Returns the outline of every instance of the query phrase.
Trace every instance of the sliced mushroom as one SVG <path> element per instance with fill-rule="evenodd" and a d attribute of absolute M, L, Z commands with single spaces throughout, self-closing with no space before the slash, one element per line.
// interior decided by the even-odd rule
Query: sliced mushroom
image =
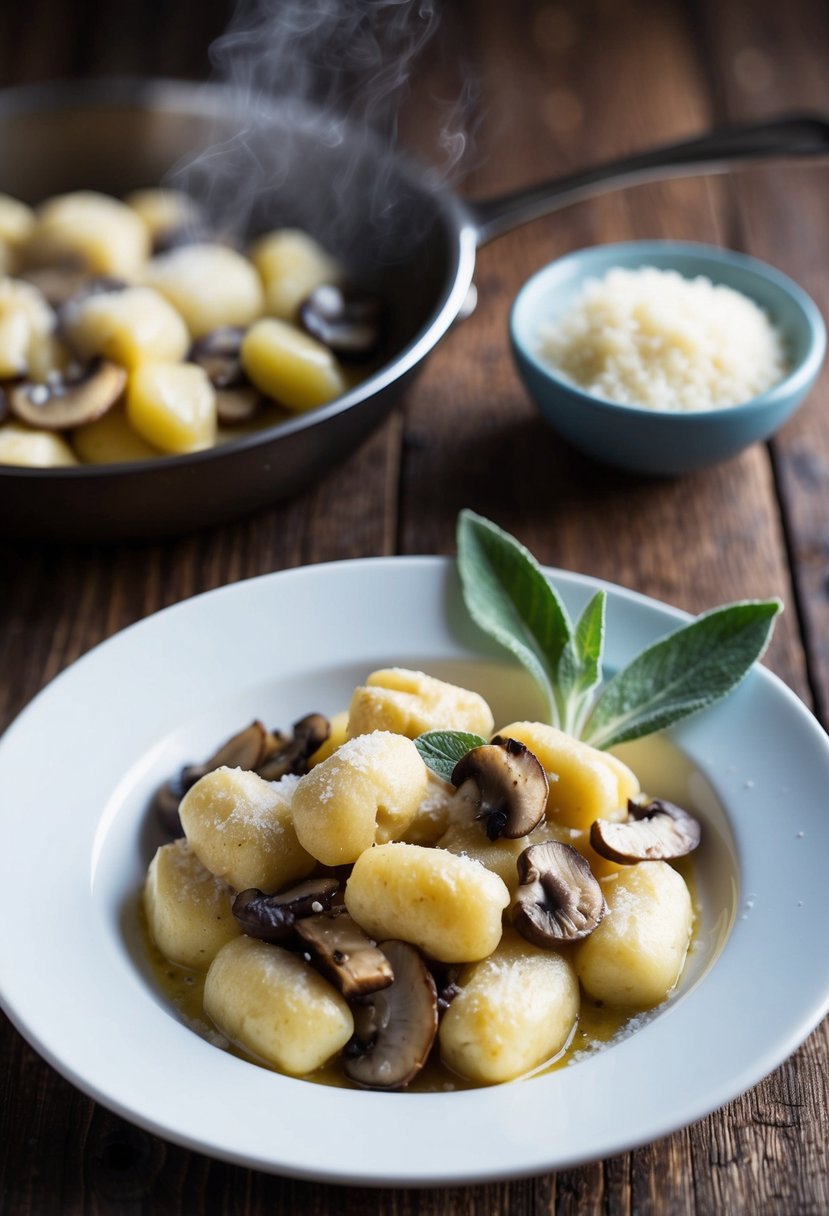
<path fill-rule="evenodd" d="M 305 953 L 310 954 L 310 960 L 339 990 L 347 1000 L 373 993 L 392 984 L 394 975 L 391 964 L 386 956 L 346 912 L 314 915 L 297 921 L 294 927 Z"/>
<path fill-rule="evenodd" d="M 298 319 L 305 330 L 343 359 L 360 359 L 368 357 L 377 349 L 381 339 L 381 302 L 374 297 L 347 295 L 336 285 L 324 284 L 315 289 L 300 305 Z"/>
<path fill-rule="evenodd" d="M 355 1033 L 344 1051 L 344 1070 L 348 1078 L 367 1089 L 394 1090 L 407 1086 L 426 1063 L 438 1029 L 438 1003 L 434 980 L 415 947 L 402 941 L 387 941 L 379 944 L 394 970 L 394 981 L 391 986 L 354 1005 Z"/>
<path fill-rule="evenodd" d="M 203 776 L 223 766 L 255 770 L 258 764 L 264 760 L 273 744 L 274 737 L 260 721 L 256 720 L 250 725 L 227 740 L 210 759 L 201 764 L 184 766 L 176 777 L 163 784 L 157 791 L 153 799 L 152 808 L 164 830 L 172 836 L 183 835 L 177 807 L 185 793 Z"/>
<path fill-rule="evenodd" d="M 215 393 L 217 417 L 220 424 L 226 426 L 240 425 L 253 420 L 262 410 L 264 403 L 263 395 L 253 385 L 242 385 L 217 389 Z"/>
<path fill-rule="evenodd" d="M 9 391 L 9 408 L 15 416 L 29 425 L 40 429 L 67 430 L 90 423 L 99 418 L 116 403 L 125 388 L 127 377 L 126 369 L 108 361 L 101 361 L 77 381 L 53 375 L 46 383 L 21 382 Z"/>
<path fill-rule="evenodd" d="M 301 775 L 308 771 L 308 760 L 330 735 L 330 723 L 322 714 L 312 713 L 295 722 L 291 736 L 269 731 L 259 719 L 231 737 L 206 762 L 184 766 L 178 775 L 160 787 L 153 798 L 153 810 L 165 831 L 174 837 L 182 834 L 177 805 L 188 790 L 202 777 L 220 767 L 239 768 L 256 772 L 265 780 L 275 781 L 289 773 Z"/>
<path fill-rule="evenodd" d="M 590 834 L 591 845 L 601 856 L 620 864 L 634 864 L 641 861 L 658 860 L 672 860 L 686 855 L 695 849 L 700 841 L 701 830 L 698 821 L 682 808 L 668 801 L 656 799 L 645 803 L 628 802 L 629 817 L 626 821 L 615 822 L 599 819 L 592 824 Z"/>
<path fill-rule="evenodd" d="M 605 915 L 606 905 L 600 885 L 594 876 L 586 859 L 571 846 L 555 841 L 549 841 L 530 846 L 520 854 L 517 863 L 520 884 L 513 903 L 512 918 L 514 927 L 528 940 L 541 947 L 555 946 L 563 942 L 579 940 L 589 935 Z"/>
<path fill-rule="evenodd" d="M 545 771 L 533 753 L 521 742 L 496 736 L 492 743 L 471 749 L 456 765 L 452 774 L 452 781 L 462 797 L 472 801 L 478 810 L 478 818 L 484 819 L 488 837 L 493 841 L 499 837 L 518 838 L 528 834 L 545 815 L 548 793 L 548 783 Z"/>
<path fill-rule="evenodd" d="M 203 764 L 186 766 L 181 773 L 181 782 L 187 791 L 197 780 L 220 767 L 239 768 L 249 770 L 256 770 L 266 757 L 274 738 L 260 720 L 254 720 L 250 725 L 230 738 Z"/>
<path fill-rule="evenodd" d="M 248 383 L 242 368 L 240 353 L 244 329 L 236 326 L 222 326 L 206 334 L 193 344 L 188 359 L 204 369 L 215 389 L 234 388 Z"/>
<path fill-rule="evenodd" d="M 257 771 L 263 779 L 274 781 L 289 773 L 301 776 L 308 771 L 308 762 L 310 758 L 327 739 L 330 734 L 330 723 L 324 715 L 312 712 L 295 722 L 290 737 L 276 733 L 271 736 L 272 745 L 268 753 L 257 766 Z"/>
<path fill-rule="evenodd" d="M 235 898 L 232 910 L 239 925 L 247 935 L 274 943 L 282 943 L 291 939 L 297 920 L 329 910 L 340 889 L 340 881 L 335 878 L 319 878 L 307 880 L 279 894 L 268 895 L 253 887 L 241 892 Z"/>

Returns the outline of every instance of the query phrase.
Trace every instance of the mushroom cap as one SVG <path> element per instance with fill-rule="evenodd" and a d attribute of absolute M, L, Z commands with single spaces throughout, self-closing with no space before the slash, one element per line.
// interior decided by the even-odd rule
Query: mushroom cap
<path fill-rule="evenodd" d="M 113 406 L 122 394 L 126 385 L 127 374 L 125 369 L 114 363 L 105 360 L 95 365 L 87 375 L 77 381 L 68 381 L 61 378 L 42 384 L 24 380 L 10 389 L 8 395 L 9 408 L 16 417 L 33 427 L 51 430 L 68 430 L 97 420 Z"/>
<path fill-rule="evenodd" d="M 604 857 L 619 864 L 635 864 L 640 861 L 671 860 L 687 855 L 697 847 L 700 841 L 701 831 L 699 822 L 684 809 L 666 800 L 655 799 L 645 803 L 628 802 L 629 818 L 621 823 L 598 819 L 591 825 L 590 842 L 595 851 Z"/>
<path fill-rule="evenodd" d="M 344 1070 L 348 1078 L 365 1088 L 391 1090 L 404 1088 L 422 1068 L 429 1056 L 438 1028 L 438 1008 L 435 981 L 414 945 L 400 941 L 387 941 L 379 944 L 394 970 L 394 983 L 354 1005 L 355 1035 L 344 1050 Z"/>
<path fill-rule="evenodd" d="M 517 861 L 520 884 L 514 900 L 512 918 L 514 927 L 528 940 L 542 947 L 550 947 L 566 941 L 576 941 L 588 936 L 604 917 L 607 908 L 601 888 L 585 858 L 572 846 L 555 841 L 548 841 L 530 846 L 522 852 Z"/>
<path fill-rule="evenodd" d="M 307 332 L 343 359 L 361 359 L 373 354 L 381 340 L 381 303 L 376 297 L 348 295 L 336 284 L 326 283 L 317 287 L 300 305 L 297 319 Z"/>
<path fill-rule="evenodd" d="M 186 790 L 202 777 L 220 767 L 237 768 L 254 771 L 266 758 L 274 738 L 260 720 L 254 720 L 251 724 L 235 734 L 222 744 L 212 756 L 202 764 L 185 766 L 181 774 L 181 782 Z"/>
<path fill-rule="evenodd" d="M 259 720 L 255 720 L 251 725 L 229 738 L 205 763 L 185 765 L 177 776 L 166 782 L 155 793 L 152 805 L 159 822 L 170 835 L 177 836 L 183 834 L 178 812 L 179 803 L 189 789 L 202 777 L 220 767 L 237 768 L 255 770 L 264 759 L 273 743 L 273 737 Z"/>
<path fill-rule="evenodd" d="M 161 824 L 170 835 L 177 836 L 182 834 L 177 807 L 184 795 L 199 779 L 221 767 L 236 768 L 257 772 L 264 780 L 277 781 L 288 773 L 303 774 L 308 770 L 307 760 L 330 735 L 330 723 L 322 714 L 312 713 L 296 721 L 291 736 L 269 731 L 260 720 L 256 720 L 224 742 L 211 757 L 202 763 L 185 765 L 177 776 L 160 786 L 154 796 L 152 806 Z"/>
<path fill-rule="evenodd" d="M 458 761 L 452 773 L 452 783 L 459 788 L 468 784 L 478 792 L 471 797 L 478 808 L 478 817 L 486 820 L 486 831 L 491 841 L 499 837 L 518 838 L 527 835 L 541 820 L 545 814 L 548 794 L 548 783 L 546 773 L 536 757 L 524 744 L 512 739 L 496 736 L 491 743 L 471 749 Z"/>
<path fill-rule="evenodd" d="M 310 713 L 295 722 L 292 728 L 292 734 L 287 736 L 276 733 L 272 736 L 272 744 L 267 754 L 257 767 L 258 774 L 265 780 L 277 780 L 287 774 L 304 775 L 308 770 L 308 760 L 329 737 L 331 728 L 329 720 L 323 715 L 318 713 Z"/>
<path fill-rule="evenodd" d="M 241 345 L 245 330 L 240 326 L 220 326 L 199 338 L 193 345 L 189 354 L 189 360 L 202 367 L 214 387 L 218 389 L 234 388 L 247 383 L 241 362 Z"/>
<path fill-rule="evenodd" d="M 301 945 L 310 956 L 310 961 L 335 985 L 347 1000 L 375 992 L 392 984 L 394 977 L 392 966 L 387 957 L 346 912 L 337 911 L 304 917 L 296 922 L 295 931 L 301 941 Z"/>
<path fill-rule="evenodd" d="M 239 893 L 235 898 L 232 909 L 234 916 L 242 930 L 249 936 L 274 943 L 286 942 L 292 937 L 296 921 L 329 908 L 340 888 L 339 880 L 331 876 L 306 880 L 278 894 L 267 895 L 257 888 L 250 888 Z"/>

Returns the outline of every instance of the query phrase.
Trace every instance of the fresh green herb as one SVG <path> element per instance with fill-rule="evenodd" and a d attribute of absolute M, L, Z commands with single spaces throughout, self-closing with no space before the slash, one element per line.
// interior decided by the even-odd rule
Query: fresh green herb
<path fill-rule="evenodd" d="M 458 519 L 458 563 L 466 607 L 476 624 L 493 639 L 513 654 L 530 673 L 546 695 L 551 721 L 558 723 L 562 717 L 563 700 L 558 679 L 559 662 L 572 634 L 572 627 L 565 607 L 530 552 L 494 524 L 468 510 L 463 510 Z"/>
<path fill-rule="evenodd" d="M 558 666 L 558 685 L 563 706 L 563 729 L 572 734 L 579 735 L 590 709 L 592 691 L 600 683 L 602 676 L 602 659 L 605 631 L 606 593 L 602 589 L 588 603 L 560 656 Z"/>
<path fill-rule="evenodd" d="M 594 705 L 584 732 L 585 739 L 596 747 L 605 748 L 656 732 L 720 700 L 734 688 L 764 651 L 772 634 L 773 622 L 781 607 L 779 600 L 738 602 L 709 612 L 646 649 L 606 684 Z"/>
<path fill-rule="evenodd" d="M 591 599 L 574 628 L 564 605 L 531 553 L 510 535 L 473 511 L 463 510 L 458 519 L 458 564 L 466 608 L 477 625 L 521 662 L 545 693 L 551 723 L 603 749 L 662 730 L 728 695 L 766 651 L 781 604 L 778 599 L 739 602 L 712 610 L 647 648 L 593 696 L 602 679 L 602 659 L 605 636 L 605 593 L 601 590 Z M 454 757 L 462 736 L 440 731 L 441 747 Z"/>
<path fill-rule="evenodd" d="M 486 739 L 473 733 L 454 731 L 433 730 L 424 733 L 415 739 L 415 745 L 426 765 L 445 781 L 451 782 L 452 773 L 459 760 L 471 750 L 487 743 Z"/>

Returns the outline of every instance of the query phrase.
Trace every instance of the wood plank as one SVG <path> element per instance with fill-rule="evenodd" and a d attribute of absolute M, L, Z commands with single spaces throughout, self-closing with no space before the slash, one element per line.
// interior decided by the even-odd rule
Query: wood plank
<path fill-rule="evenodd" d="M 701 1196 L 714 1210 L 730 1210 L 750 1188 L 757 1211 L 826 1211 L 829 1207 L 829 1115 L 827 1111 L 826 1075 L 829 1058 L 829 1025 L 825 1022 L 789 1062 L 735 1105 L 734 1124 L 723 1144 L 707 1146 L 720 1168 L 701 1181 Z M 698 7 L 702 45 L 723 117 L 741 121 L 788 109 L 829 110 L 829 82 L 823 69 L 829 50 L 829 14 L 824 5 L 807 0 L 793 11 L 768 4 L 759 9 L 740 0 L 726 6 L 708 2 Z M 781 514 L 794 580 L 793 611 L 797 612 L 806 650 L 810 689 L 816 710 L 826 724 L 829 711 L 829 547 L 826 510 L 829 503 L 829 378 L 824 372 L 804 407 L 779 433 L 771 445 Z M 829 308 L 829 289 L 821 260 L 825 241 L 826 164 L 759 167 L 735 177 L 730 184 L 733 201 L 733 243 L 781 268 L 809 291 L 825 316 Z"/>
<path fill-rule="evenodd" d="M 159 608 L 230 581 L 304 563 L 387 553 L 393 549 L 396 520 L 396 478 L 400 441 L 400 420 L 392 418 L 343 466 L 293 502 L 213 531 L 158 543 L 137 543 L 123 548 L 54 546 L 0 542 L 4 594 L 0 609 L 0 730 L 40 688 L 96 643 Z M 271 1210 L 295 1211 L 290 1198 L 297 1184 L 227 1167 L 167 1145 L 92 1104 L 41 1061 L 3 1017 L 0 1032 L 0 1179 L 0 1208 L 17 1213 L 140 1210 L 150 1194 L 153 1212 L 201 1211 L 205 1195 L 226 1190 L 228 1206 L 261 1178 Z M 23 25 L 8 11 L 14 38 L 1 40 L 6 50 L 14 43 L 17 55 L 8 57 L 4 79 L 71 75 L 69 64 L 108 62 L 110 70 L 198 72 L 197 52 L 206 50 L 203 6 L 163 7 L 154 24 L 145 10 L 141 24 L 130 32 L 119 21 L 113 27 L 109 8 L 94 25 L 94 47 L 85 44 L 83 61 L 70 35 L 80 32 L 77 24 L 60 25 L 65 9 L 41 3 Z M 61 1168 L 42 1170 L 39 1155 L 20 1146 L 61 1145 Z M 156 49 L 176 44 L 179 54 L 153 62 Z M 175 38 L 175 26 L 189 35 Z M 164 40 L 165 22 L 173 41 Z M 305 1211 L 321 1210 L 308 1201 Z"/>
<path fill-rule="evenodd" d="M 760 447 L 718 470 L 666 484 L 601 471 L 563 446 L 535 417 L 509 363 L 505 338 L 508 303 L 522 281 L 542 262 L 579 245 L 638 236 L 672 235 L 785 250 L 800 278 L 801 245 L 788 249 L 789 209 L 783 194 L 756 206 L 753 191 L 772 180 L 756 170 L 740 195 L 720 180 L 643 188 L 581 206 L 506 238 L 480 256 L 480 310 L 444 342 L 408 401 L 403 435 L 397 415 L 345 466 L 295 502 L 203 535 L 112 550 L 0 544 L 5 598 L 0 608 L 0 725 L 44 682 L 97 641 L 165 604 L 242 577 L 307 562 L 395 551 L 416 552 L 452 552 L 454 512 L 471 504 L 518 534 L 547 562 L 600 575 L 697 612 L 717 599 L 778 593 L 791 605 L 768 661 L 800 692 L 808 696 L 798 619 L 787 574 L 786 528 L 793 540 L 815 688 L 824 696 L 822 638 L 829 638 L 820 594 L 826 554 L 824 439 L 814 460 L 811 436 L 824 425 L 811 404 L 775 446 L 775 466 Z M 324 1187 L 233 1167 L 163 1143 L 93 1104 L 51 1071 L 3 1019 L 0 1034 L 0 1209 L 14 1216 L 48 1213 L 289 1213 L 500 1214 L 756 1211 L 828 1211 L 826 1063 L 829 1043 L 825 1024 L 774 1077 L 711 1118 L 649 1148 L 575 1170 L 507 1184 L 415 1192 Z M 715 114 L 729 83 L 708 78 L 683 5 L 637 5 L 628 0 L 528 4 L 520 8 L 466 1 L 450 11 L 466 41 L 463 53 L 481 66 L 487 101 L 470 191 L 483 195 L 700 128 Z M 769 56 L 778 76 L 754 104 L 797 98 L 815 105 L 828 44 L 817 0 L 799 0 L 784 10 L 744 4 L 708 6 L 706 56 L 722 47 L 722 73 L 745 46 Z M 35 0 L 24 21 L 3 13 L 18 42 L 0 41 L 0 70 L 7 81 L 90 69 L 93 61 L 57 5 Z M 161 22 L 166 36 L 120 39 L 106 15 L 94 57 L 116 46 L 118 67 L 196 73 L 199 6 L 184 3 Z M 816 194 L 798 189 L 807 228 L 822 223 Z M 824 288 L 813 260 L 803 270 L 817 293 Z M 398 500 L 398 462 L 402 437 L 406 470 Z M 748 56 L 742 78 L 757 80 L 757 60 Z M 793 9 L 804 12 L 805 34 L 797 36 Z M 775 472 L 783 489 L 784 515 L 779 512 Z M 446 61 L 433 79 L 449 79 Z M 677 537 L 693 538 L 678 555 Z"/>
<path fill-rule="evenodd" d="M 771 463 L 766 449 L 758 446 L 726 465 L 674 482 L 654 482 L 599 470 L 548 433 L 528 406 L 505 351 L 508 301 L 537 266 L 568 249 L 603 241 L 662 236 L 730 243 L 737 219 L 727 182 L 715 180 L 644 187 L 578 207 L 503 240 L 480 256 L 478 313 L 448 340 L 410 400 L 407 412 L 402 517 L 405 549 L 453 552 L 453 514 L 465 504 L 490 516 L 525 540 L 542 561 L 592 573 L 698 612 L 726 599 L 779 594 L 790 605 L 767 661 L 804 697 L 809 692 Z M 542 38 L 533 65 L 525 61 L 526 30 L 489 6 L 479 20 L 487 91 L 500 97 L 501 132 L 490 135 L 490 156 L 469 185 L 479 196 L 516 184 L 534 154 L 539 176 L 552 170 L 548 120 L 565 109 L 573 121 L 554 130 L 556 158 L 564 169 L 690 132 L 710 119 L 700 63 L 691 57 L 676 8 L 649 6 L 645 24 L 629 6 L 554 6 L 555 21 L 570 31 L 559 59 Z M 607 1195 L 614 1209 L 640 1212 L 741 1210 L 750 1193 L 768 1201 L 772 1192 L 803 1198 L 813 1193 L 798 1181 L 798 1160 L 773 1143 L 773 1164 L 761 1186 L 759 1157 L 748 1167 L 706 1172 L 707 1146 L 729 1140 L 734 1126 L 749 1127 L 756 1105 L 777 1107 L 789 1078 L 803 1067 L 811 1077 L 825 1047 L 817 1035 L 772 1080 L 692 1129 L 622 1159 Z M 556 1180 L 557 1210 L 592 1210 L 576 1196 L 597 1196 L 595 1168 L 560 1173 Z M 546 110 L 537 104 L 549 80 L 555 80 L 556 99 Z M 568 98 L 589 97 L 589 120 Z M 598 45 L 588 34 L 602 20 L 604 37 Z M 437 500 L 429 491 L 434 483 L 445 488 Z M 812 1118 L 821 1116 L 814 1103 L 805 1103 Z M 536 23 L 551 12 L 536 8 Z M 677 537 L 689 538 L 679 555 Z"/>
<path fill-rule="evenodd" d="M 723 241 L 731 221 L 724 182 L 716 178 L 642 187 L 569 209 L 503 239 L 481 253 L 478 272 L 479 308 L 438 350 L 407 402 L 401 516 L 404 550 L 453 552 L 455 514 L 469 505 L 519 535 L 545 563 L 602 577 L 698 612 L 726 599 L 775 594 L 792 604 L 785 548 L 766 449 L 758 446 L 726 465 L 678 481 L 651 481 L 601 469 L 566 446 L 540 420 L 519 383 L 506 348 L 509 304 L 523 281 L 542 264 L 572 247 L 646 236 Z M 654 9 L 645 25 L 632 7 L 555 6 L 569 17 L 574 31 L 565 56 L 528 37 L 534 24 L 513 22 L 501 6 L 476 6 L 478 35 L 486 57 L 482 67 L 485 93 L 499 99 L 481 134 L 491 153 L 466 186 L 469 193 L 481 197 L 519 183 L 522 166 L 532 164 L 542 174 L 682 136 L 705 125 L 709 117 L 700 89 L 700 68 L 688 55 L 681 15 L 672 5 Z M 782 620 L 768 662 L 802 694 L 808 694 L 794 613 Z M 579 87 L 591 106 L 571 129 L 550 132 L 548 109 L 538 103 L 554 80 L 559 105 Z M 645 75 L 653 83 L 644 103 L 630 82 Z M 694 539 L 675 562 L 675 529 Z M 603 40 L 596 45 L 589 33 L 601 19 L 606 28 Z M 536 7 L 536 28 L 547 7 Z"/>
<path fill-rule="evenodd" d="M 710 2 L 700 5 L 701 35 L 715 90 L 721 99 L 724 114 L 734 120 L 750 119 L 788 109 L 819 111 L 829 116 L 829 76 L 825 69 L 829 45 L 829 10 L 821 0 L 802 0 L 794 14 L 788 6 L 763 5 L 760 9 L 744 0 L 727 5 Z M 799 610 L 808 647 L 811 681 L 816 708 L 824 723 L 829 723 L 829 372 L 825 369 L 801 411 L 781 430 L 773 444 L 776 473 L 795 576 Z M 825 161 L 809 165 L 795 164 L 755 169 L 734 179 L 733 192 L 740 245 L 789 274 L 813 296 L 824 317 L 829 316 L 829 280 L 825 272 L 826 209 L 829 169 Z"/>

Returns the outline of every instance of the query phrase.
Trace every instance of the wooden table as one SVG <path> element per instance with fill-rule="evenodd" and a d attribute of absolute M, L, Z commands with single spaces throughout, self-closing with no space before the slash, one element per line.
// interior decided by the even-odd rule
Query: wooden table
<path fill-rule="evenodd" d="M 773 441 L 715 469 L 677 481 L 650 481 L 610 472 L 571 452 L 539 421 L 518 382 L 507 349 L 505 316 L 518 286 L 536 267 L 571 248 L 634 237 L 673 237 L 721 243 L 766 258 L 797 279 L 829 312 L 829 169 L 777 165 L 732 175 L 618 192 L 537 223 L 482 251 L 477 312 L 446 340 L 405 402 L 355 456 L 304 496 L 238 523 L 166 542 L 80 548 L 1 541 L 0 725 L 5 725 L 47 681 L 103 638 L 167 604 L 237 579 L 300 564 L 364 555 L 453 552 L 454 516 L 467 504 L 521 537 L 545 563 L 606 578 L 694 612 L 740 597 L 780 595 L 788 606 L 766 661 L 826 722 L 829 703 L 829 379 L 825 374 L 803 409 Z M 634 1153 L 537 1179 L 461 1189 L 376 1192 L 316 1185 L 235 1168 L 163 1143 L 95 1105 L 55 1074 L 5 1022 L 0 1033 L 0 1210 L 9 1216 L 91 1213 L 429 1213 L 825 1213 L 829 1208 L 829 1033 L 825 1022 L 789 1061 L 752 1091 L 696 1125 Z M 798 107 L 829 109 L 829 10 L 818 0 L 675 3 L 593 0 L 516 4 L 463 0 L 446 8 L 444 50 L 435 41 L 425 55 L 403 129 L 426 156 L 438 157 L 435 98 L 452 97 L 462 70 L 479 83 L 468 95 L 464 117 L 474 133 L 463 189 L 480 197 L 726 121 Z M 64 5 L 37 0 L 5 10 L 0 21 L 1 82 L 108 71 L 204 75 L 206 46 L 225 20 L 224 5 Z"/>

